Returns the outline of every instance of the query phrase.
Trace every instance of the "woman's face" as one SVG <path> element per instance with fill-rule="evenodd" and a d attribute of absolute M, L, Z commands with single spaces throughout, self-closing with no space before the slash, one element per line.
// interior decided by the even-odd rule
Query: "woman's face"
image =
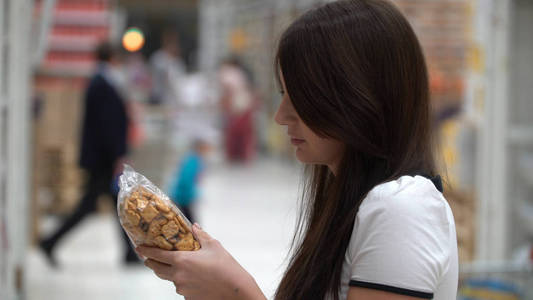
<path fill-rule="evenodd" d="M 288 93 L 286 89 L 283 77 L 280 71 L 280 76 L 282 87 L 282 101 L 275 115 L 275 121 L 280 125 L 287 126 L 287 132 L 290 138 L 292 144 L 295 148 L 297 159 L 303 163 L 327 165 L 333 173 L 336 173 L 337 166 L 342 155 L 343 145 L 341 142 L 330 138 L 324 138 L 319 136 L 315 133 L 302 121 L 292 104 Z"/>

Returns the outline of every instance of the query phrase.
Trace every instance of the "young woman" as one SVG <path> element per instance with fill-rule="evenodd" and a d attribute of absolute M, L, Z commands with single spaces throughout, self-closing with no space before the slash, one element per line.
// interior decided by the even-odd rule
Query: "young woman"
<path fill-rule="evenodd" d="M 309 166 L 309 177 L 303 199 L 303 207 L 288 268 L 275 295 L 276 300 L 299 299 L 399 300 L 414 299 L 450 300 L 456 298 L 458 269 L 455 226 L 452 213 L 441 193 L 442 186 L 436 173 L 432 145 L 427 71 L 421 47 L 410 25 L 397 9 L 385 0 L 350 0 L 329 3 L 308 12 L 295 21 L 281 37 L 276 58 L 283 98 L 274 120 L 286 127 L 298 159 Z M 178 292 L 190 299 L 265 299 L 254 280 L 219 243 L 195 225 L 193 229 L 202 246 L 198 252 L 172 252 L 146 247 L 138 247 L 138 252 L 148 258 L 145 263 L 160 277 L 174 282 Z"/>

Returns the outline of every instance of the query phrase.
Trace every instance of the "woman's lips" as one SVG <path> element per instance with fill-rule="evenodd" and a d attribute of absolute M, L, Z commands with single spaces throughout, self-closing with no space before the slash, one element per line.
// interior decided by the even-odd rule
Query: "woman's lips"
<path fill-rule="evenodd" d="M 306 141 L 302 139 L 292 138 L 291 139 L 291 144 L 295 145 L 296 146 L 297 146 L 305 142 Z"/>

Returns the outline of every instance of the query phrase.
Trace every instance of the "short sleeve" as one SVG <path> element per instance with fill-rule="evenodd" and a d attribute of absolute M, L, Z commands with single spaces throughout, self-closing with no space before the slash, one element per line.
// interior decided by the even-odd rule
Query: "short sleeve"
<path fill-rule="evenodd" d="M 441 193 L 437 191 L 431 181 L 421 177 L 405 176 L 396 181 L 384 184 L 371 191 L 361 205 L 355 224 L 347 254 L 350 264 L 350 286 L 376 289 L 423 299 L 432 299 L 437 287 L 450 259 L 450 225 L 447 215 L 446 203 Z"/>

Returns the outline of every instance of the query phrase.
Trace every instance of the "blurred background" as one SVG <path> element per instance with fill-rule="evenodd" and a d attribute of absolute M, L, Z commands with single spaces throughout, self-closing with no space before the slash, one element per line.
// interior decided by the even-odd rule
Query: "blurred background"
<path fill-rule="evenodd" d="M 78 166 L 86 95 L 90 78 L 98 73 L 108 80 L 123 104 L 128 120 L 128 154 L 121 158 L 164 190 L 214 237 L 218 239 L 255 278 L 268 297 L 272 296 L 283 272 L 296 217 L 302 166 L 295 160 L 284 130 L 273 122 L 273 115 L 281 99 L 273 75 L 273 52 L 281 31 L 295 18 L 321 0 L 0 0 L 0 299 L 180 299 L 171 283 L 160 280 L 135 260 L 123 260 L 124 245 L 116 218 L 115 203 L 106 194 L 98 198 L 96 209 L 61 238 L 51 257 L 41 241 L 52 234 L 76 211 L 89 175 Z M 449 185 L 445 193 L 456 218 L 461 272 L 458 299 L 533 299 L 533 25 L 533 0 L 393 0 L 411 21 L 424 49 L 430 74 L 435 134 L 439 137 L 443 171 Z M 98 62 L 93 51 L 103 41 L 109 42 L 113 59 Z M 195 196 L 181 199 L 183 181 Z"/>

